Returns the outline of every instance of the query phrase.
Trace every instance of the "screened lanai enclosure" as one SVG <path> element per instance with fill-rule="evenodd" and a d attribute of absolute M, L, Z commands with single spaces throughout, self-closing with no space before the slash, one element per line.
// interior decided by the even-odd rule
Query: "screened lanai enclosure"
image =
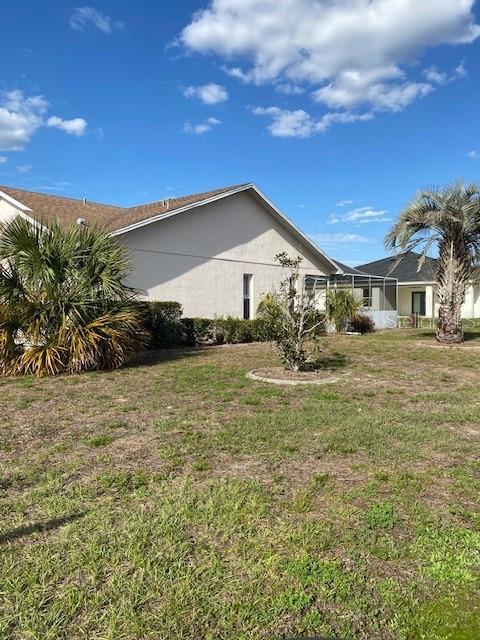
<path fill-rule="evenodd" d="M 393 329 L 398 327 L 398 315 L 397 310 L 398 306 L 397 280 L 393 278 L 370 275 L 337 262 L 344 273 L 327 276 L 314 276 L 306 275 L 305 286 L 307 294 L 314 302 L 316 307 L 321 311 L 325 311 L 326 293 L 328 289 L 350 288 L 355 296 L 363 301 L 362 313 L 369 315 L 373 321 L 376 329 Z"/>

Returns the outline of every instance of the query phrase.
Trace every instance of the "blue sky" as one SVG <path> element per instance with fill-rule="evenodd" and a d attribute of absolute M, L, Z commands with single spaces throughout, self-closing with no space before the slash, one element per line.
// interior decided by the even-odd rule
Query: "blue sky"
<path fill-rule="evenodd" d="M 393 218 L 418 188 L 457 179 L 480 180 L 480 3 L 473 0 L 295 0 L 189 0 L 103 0 L 96 2 L 9 0 L 2 4 L 0 99 L 0 184 L 111 203 L 128 205 L 244 182 L 254 182 L 329 254 L 353 265 L 384 256 L 382 240 Z"/>

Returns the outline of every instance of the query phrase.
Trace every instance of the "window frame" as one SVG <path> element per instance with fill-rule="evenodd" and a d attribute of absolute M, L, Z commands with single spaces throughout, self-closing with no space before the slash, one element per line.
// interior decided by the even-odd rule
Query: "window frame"
<path fill-rule="evenodd" d="M 252 308 L 253 286 L 253 274 L 247 273 L 243 273 L 243 320 L 252 320 Z"/>
<path fill-rule="evenodd" d="M 417 315 L 421 317 L 426 317 L 426 291 L 412 291 L 412 297 L 411 301 L 412 305 L 411 307 L 412 311 L 412 315 Z M 415 296 L 420 296 L 420 312 L 414 311 L 415 305 Z M 423 309 L 423 314 L 422 312 Z"/>

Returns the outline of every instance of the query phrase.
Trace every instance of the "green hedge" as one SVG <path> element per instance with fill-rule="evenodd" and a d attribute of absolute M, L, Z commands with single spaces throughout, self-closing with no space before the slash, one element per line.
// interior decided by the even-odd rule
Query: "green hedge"
<path fill-rule="evenodd" d="M 151 336 L 150 346 L 153 348 L 169 348 L 178 346 L 184 343 L 184 331 L 181 323 L 182 313 L 182 307 L 180 303 L 174 302 L 158 302 L 144 302 L 140 303 L 145 313 L 145 322 L 146 328 Z"/>
<path fill-rule="evenodd" d="M 261 324 L 259 320 L 245 320 L 229 317 L 225 318 L 210 319 L 198 318 L 186 318 L 181 321 L 186 333 L 186 342 L 191 345 L 202 344 L 230 344 L 245 343 L 264 340 Z"/>
<path fill-rule="evenodd" d="M 182 318 L 182 306 L 176 302 L 166 301 L 164 302 L 151 302 L 141 303 L 146 315 L 145 325 L 151 336 L 151 348 L 168 348 L 186 346 L 234 344 L 268 340 L 268 334 L 265 330 L 264 323 L 260 320 L 244 320 L 232 317 L 212 319 L 198 318 Z"/>

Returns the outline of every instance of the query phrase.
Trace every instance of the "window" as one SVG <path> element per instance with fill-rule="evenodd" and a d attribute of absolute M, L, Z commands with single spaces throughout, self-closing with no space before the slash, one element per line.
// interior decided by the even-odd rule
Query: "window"
<path fill-rule="evenodd" d="M 367 287 L 363 289 L 363 303 L 365 307 L 371 308 L 372 306 L 372 297 L 370 294 L 370 289 L 371 288 Z"/>
<path fill-rule="evenodd" d="M 316 283 L 314 278 L 312 277 L 306 276 L 305 279 L 305 295 L 309 304 L 313 305 L 315 302 L 315 288 Z"/>
<path fill-rule="evenodd" d="M 252 286 L 253 276 L 250 274 L 243 274 L 243 318 L 247 320 L 251 319 L 252 307 Z"/>
<path fill-rule="evenodd" d="M 426 292 L 412 292 L 412 313 L 421 316 L 426 316 Z"/>

